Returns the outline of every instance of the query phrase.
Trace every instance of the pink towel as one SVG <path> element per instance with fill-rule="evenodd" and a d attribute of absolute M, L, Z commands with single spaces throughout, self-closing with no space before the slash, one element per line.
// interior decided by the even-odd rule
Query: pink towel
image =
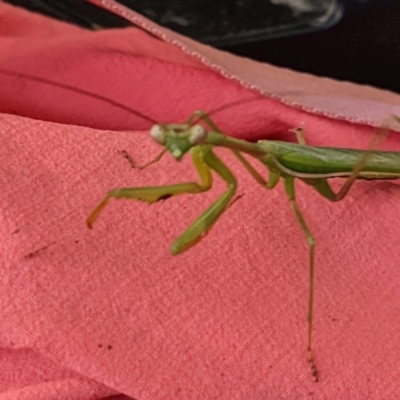
<path fill-rule="evenodd" d="M 308 265 L 306 241 L 289 208 L 281 185 L 269 192 L 256 184 L 226 149 L 216 150 L 238 178 L 240 199 L 231 206 L 200 243 L 182 255 L 171 257 L 168 246 L 225 188 L 218 177 L 212 190 L 203 194 L 180 196 L 152 205 L 130 201 L 111 201 L 90 232 L 82 221 L 109 188 L 125 186 L 161 185 L 198 179 L 187 157 L 179 164 L 168 155 L 144 171 L 133 170 L 118 151 L 126 150 L 139 165 L 149 160 L 161 149 L 149 139 L 147 131 L 153 122 L 183 122 L 196 108 L 209 112 L 230 103 L 235 104 L 211 115 L 226 134 L 249 140 L 264 139 L 294 140 L 288 129 L 304 125 L 308 145 L 366 148 L 372 131 L 392 113 L 400 114 L 400 98 L 392 93 L 346 83 L 340 83 L 245 60 L 204 46 L 155 26 L 135 15 L 136 21 L 165 39 L 161 40 L 137 28 L 90 32 L 0 3 L 0 188 L 0 274 L 0 399 L 95 399 L 104 398 L 148 400 L 153 399 L 383 399 L 400 398 L 400 259 L 400 188 L 397 182 L 358 181 L 342 202 L 330 203 L 304 184 L 297 183 L 297 200 L 316 241 L 314 355 L 321 381 L 314 383 L 306 360 Z M 392 131 L 382 148 L 400 151 L 399 134 Z M 24 255 L 62 236 L 58 243 L 28 260 Z M 265 94 L 257 95 L 242 85 L 252 86 Z M 115 101 L 136 112 L 115 105 Z"/>

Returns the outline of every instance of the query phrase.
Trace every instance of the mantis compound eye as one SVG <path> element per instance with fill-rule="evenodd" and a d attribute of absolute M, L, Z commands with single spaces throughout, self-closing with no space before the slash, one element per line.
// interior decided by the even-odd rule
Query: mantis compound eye
<path fill-rule="evenodd" d="M 160 144 L 164 144 L 165 142 L 165 136 L 164 129 L 159 125 L 153 125 L 150 130 L 150 135 L 152 138 L 154 140 Z"/>
<path fill-rule="evenodd" d="M 200 143 L 203 142 L 206 137 L 206 131 L 202 126 L 197 124 L 198 125 L 193 125 L 189 130 L 189 135 L 188 139 L 191 144 L 195 145 Z"/>

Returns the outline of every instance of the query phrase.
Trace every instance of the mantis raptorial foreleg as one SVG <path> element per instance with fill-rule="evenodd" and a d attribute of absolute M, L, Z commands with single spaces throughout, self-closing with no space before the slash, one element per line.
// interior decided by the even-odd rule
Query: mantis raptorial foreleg
<path fill-rule="evenodd" d="M 228 207 L 236 191 L 237 184 L 236 179 L 231 172 L 221 160 L 209 149 L 203 156 L 203 161 L 213 170 L 226 182 L 228 189 L 187 228 L 173 243 L 170 248 L 172 254 L 178 254 L 186 250 L 194 245 L 202 239 L 208 232 L 217 220 Z"/>
<path fill-rule="evenodd" d="M 111 198 L 121 199 L 120 198 L 134 199 L 151 203 L 161 200 L 167 199 L 170 197 L 185 193 L 200 193 L 209 190 L 212 185 L 212 178 L 210 169 L 201 159 L 200 149 L 194 148 L 192 151 L 192 160 L 202 183 L 190 182 L 179 184 L 154 187 L 119 188 L 109 191 L 97 206 L 93 210 L 86 221 L 90 229 L 93 223 Z"/>
<path fill-rule="evenodd" d="M 235 155 L 245 168 L 260 185 L 267 188 L 272 189 L 277 184 L 279 179 L 279 175 L 270 174 L 268 182 L 262 177 L 242 155 L 238 150 L 232 150 L 233 154 Z M 210 118 L 207 114 L 201 111 L 195 111 L 189 119 L 191 121 L 196 117 L 204 121 L 210 128 L 216 132 L 221 132 L 217 126 Z"/>
<path fill-rule="evenodd" d="M 120 199 L 120 198 L 141 200 L 151 203 L 185 193 L 192 194 L 204 192 L 210 189 L 212 185 L 211 169 L 221 176 L 227 184 L 228 190 L 222 195 L 189 226 L 175 241 L 171 246 L 171 253 L 176 254 L 181 253 L 198 242 L 208 231 L 228 206 L 236 190 L 236 179 L 229 170 L 213 152 L 210 148 L 207 151 L 197 147 L 192 149 L 192 160 L 201 180 L 200 184 L 194 182 L 154 187 L 122 188 L 109 191 L 100 203 L 94 209 L 87 219 L 87 225 L 91 228 L 93 223 L 107 204 L 110 198 Z"/>

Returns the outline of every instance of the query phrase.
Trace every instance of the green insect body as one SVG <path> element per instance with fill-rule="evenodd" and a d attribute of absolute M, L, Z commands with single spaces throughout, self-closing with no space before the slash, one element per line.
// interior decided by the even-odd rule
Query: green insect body
<path fill-rule="evenodd" d="M 182 194 L 193 194 L 205 192 L 212 187 L 212 170 L 226 182 L 227 190 L 210 206 L 172 243 L 170 250 L 173 255 L 181 253 L 198 243 L 207 233 L 233 200 L 237 186 L 236 178 L 225 164 L 213 151 L 213 147 L 222 147 L 230 149 L 243 166 L 260 185 L 267 189 L 273 189 L 282 179 L 290 207 L 302 230 L 309 248 L 309 286 L 307 355 L 314 380 L 319 380 L 312 354 L 312 332 L 314 281 L 314 258 L 315 242 L 299 209 L 296 202 L 294 180 L 299 179 L 311 186 L 329 201 L 338 201 L 344 198 L 356 179 L 379 180 L 400 178 L 400 153 L 368 150 L 364 151 L 338 148 L 314 147 L 306 145 L 301 129 L 294 130 L 299 144 L 264 140 L 254 143 L 225 136 L 205 113 L 196 110 L 184 124 L 166 124 L 154 125 L 150 131 L 150 136 L 164 148 L 154 160 L 139 168 L 143 168 L 160 160 L 167 151 L 178 161 L 189 151 L 193 164 L 200 178 L 200 183 L 190 182 L 162 186 L 118 188 L 109 191 L 87 218 L 87 224 L 90 228 L 110 199 L 135 199 L 151 203 Z M 264 179 L 260 173 L 247 161 L 243 154 L 253 157 L 266 166 L 269 172 L 268 180 Z M 335 177 L 345 178 L 345 181 L 337 193 L 333 191 L 327 179 Z M 208 126 L 209 130 L 196 123 L 200 119 Z"/>

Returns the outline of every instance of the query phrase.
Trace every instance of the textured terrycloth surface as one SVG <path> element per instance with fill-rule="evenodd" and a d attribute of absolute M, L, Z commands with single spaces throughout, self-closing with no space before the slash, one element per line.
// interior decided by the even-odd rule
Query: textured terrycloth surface
<path fill-rule="evenodd" d="M 313 384 L 305 357 L 307 289 L 307 249 L 301 232 L 290 211 L 281 186 L 269 192 L 255 184 L 226 150 L 217 150 L 238 177 L 241 199 L 233 204 L 203 241 L 183 255 L 172 257 L 168 251 L 169 243 L 225 188 L 218 178 L 208 194 L 177 197 L 151 206 L 128 201 L 112 202 L 90 232 L 81 221 L 110 187 L 154 185 L 197 179 L 187 159 L 177 164 L 169 157 L 141 172 L 132 170 L 118 151 L 127 150 L 138 164 L 149 160 L 158 150 L 145 133 L 152 120 L 182 122 L 194 109 L 212 110 L 227 103 L 256 96 L 177 49 L 136 29 L 90 33 L 0 3 L 0 112 L 0 245 L 1 262 L 0 285 L 0 399 L 95 399 L 120 394 L 138 399 L 330 399 L 400 398 L 399 320 L 400 188 L 396 182 L 357 182 L 345 200 L 333 205 L 302 184 L 297 185 L 298 202 L 317 241 L 315 300 L 314 353 L 321 381 Z M 312 145 L 366 147 L 372 128 L 318 116 L 261 96 L 256 100 L 228 108 L 213 116 L 224 132 L 244 139 L 291 138 L 286 129 L 305 124 L 307 141 Z M 374 114 L 372 107 L 379 103 L 381 110 L 399 105 L 398 96 L 361 87 L 358 98 L 356 86 L 338 84 L 298 74 L 297 79 L 330 88 L 348 101 L 346 111 L 354 119 Z M 119 102 L 149 116 L 149 120 L 83 94 L 82 89 Z M 70 230 L 56 245 L 28 260 L 22 256 Z M 272 84 L 279 77 L 283 91 L 285 71 L 263 66 Z M 400 151 L 400 138 L 393 132 L 383 147 Z M 234 70 L 250 63 L 218 52 L 220 59 L 235 60 Z M 81 93 L 38 80 L 42 78 L 81 89 Z M 328 97 L 320 108 L 329 107 Z"/>

